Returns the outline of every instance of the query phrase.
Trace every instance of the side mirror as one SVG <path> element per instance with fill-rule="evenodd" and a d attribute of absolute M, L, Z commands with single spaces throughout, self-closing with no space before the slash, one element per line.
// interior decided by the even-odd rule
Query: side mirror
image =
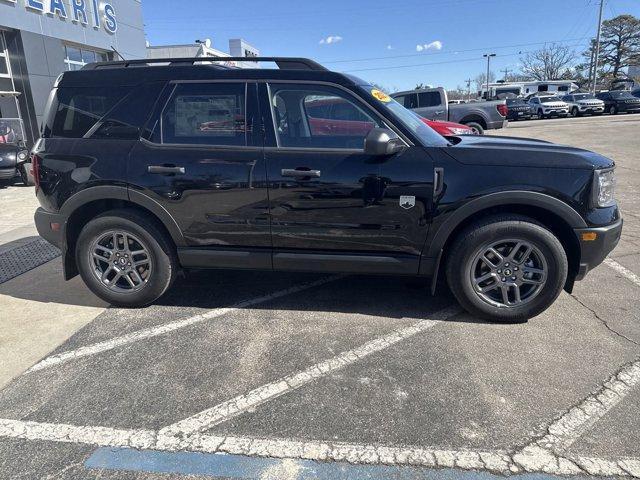
<path fill-rule="evenodd" d="M 380 128 L 373 128 L 367 135 L 364 141 L 364 150 L 365 154 L 375 156 L 386 156 L 395 154 L 400 152 L 405 149 L 405 145 L 398 135 L 390 129 Z"/>
<path fill-rule="evenodd" d="M 18 148 L 22 149 L 26 149 L 26 143 L 24 139 L 19 139 L 17 143 Z"/>

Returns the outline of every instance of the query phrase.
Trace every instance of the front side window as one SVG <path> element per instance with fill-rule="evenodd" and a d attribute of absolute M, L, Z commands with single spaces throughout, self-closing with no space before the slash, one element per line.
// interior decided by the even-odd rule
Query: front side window
<path fill-rule="evenodd" d="M 274 125 L 280 147 L 318 148 L 364 149 L 364 139 L 372 128 L 382 126 L 381 122 L 375 118 L 346 93 L 336 88 L 322 86 L 292 85 L 270 85 Z"/>
<path fill-rule="evenodd" d="M 4 33 L 0 30 L 0 77 L 9 77 L 8 56 L 4 38 Z"/>
<path fill-rule="evenodd" d="M 245 83 L 186 83 L 177 85 L 162 113 L 161 122 L 162 142 L 173 144 L 192 144 L 246 146 L 245 95 Z"/>

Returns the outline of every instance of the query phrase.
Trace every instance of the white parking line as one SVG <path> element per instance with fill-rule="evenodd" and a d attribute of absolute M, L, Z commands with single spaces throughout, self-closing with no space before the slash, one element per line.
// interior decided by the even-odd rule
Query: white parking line
<path fill-rule="evenodd" d="M 434 313 L 431 318 L 423 320 L 413 325 L 395 330 L 388 334 L 314 365 L 302 371 L 284 377 L 275 381 L 256 388 L 245 394 L 238 396 L 162 429 L 160 433 L 167 436 L 187 435 L 199 432 L 203 432 L 212 427 L 259 405 L 299 388 L 304 385 L 345 367 L 376 352 L 381 351 L 401 341 L 433 327 L 437 324 L 461 312 L 461 308 L 457 306 L 452 306 Z"/>
<path fill-rule="evenodd" d="M 640 277 L 633 272 L 614 260 L 610 258 L 605 258 L 604 263 L 622 275 L 637 286 L 640 286 Z"/>
<path fill-rule="evenodd" d="M 240 302 L 230 307 L 214 309 L 202 314 L 197 315 L 181 320 L 153 327 L 82 347 L 50 356 L 31 367 L 26 373 L 37 371 L 56 365 L 62 364 L 79 358 L 93 355 L 125 345 L 161 335 L 202 322 L 223 316 L 229 313 L 258 304 L 328 283 L 344 277 L 344 275 L 335 275 L 275 292 L 270 294 Z"/>
<path fill-rule="evenodd" d="M 210 454 L 228 454 L 286 459 L 300 459 L 320 461 L 340 461 L 354 464 L 432 467 L 487 471 L 505 474 L 523 472 L 563 475 L 584 474 L 640 478 L 640 458 L 625 457 L 616 460 L 591 457 L 554 457 L 546 452 L 531 459 L 535 460 L 523 465 L 518 461 L 519 451 L 512 454 L 499 450 L 459 450 L 430 447 L 408 447 L 389 445 L 375 445 L 317 441 L 302 441 L 290 439 L 260 438 L 195 434 L 183 438 L 167 437 L 156 431 L 140 429 L 115 429 L 97 426 L 81 426 L 6 419 L 0 419 L 0 437 L 112 447 L 119 447 L 174 452 L 189 451 Z"/>

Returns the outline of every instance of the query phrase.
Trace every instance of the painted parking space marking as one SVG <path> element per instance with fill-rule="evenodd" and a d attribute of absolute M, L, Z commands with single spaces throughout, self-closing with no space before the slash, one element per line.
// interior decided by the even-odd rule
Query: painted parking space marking
<path fill-rule="evenodd" d="M 306 369 L 254 389 L 245 394 L 240 395 L 162 429 L 161 433 L 170 436 L 191 434 L 205 431 L 242 413 L 299 388 L 311 382 L 328 375 L 360 360 L 374 353 L 379 352 L 399 342 L 431 328 L 441 322 L 461 313 L 461 308 L 456 305 L 448 307 L 433 314 L 431 318 L 420 321 L 410 326 L 397 329 L 388 334 L 370 341 L 360 346 L 318 363 Z"/>
<path fill-rule="evenodd" d="M 524 467 L 517 458 L 521 451 L 513 453 L 493 450 L 464 450 L 386 445 L 373 445 L 284 439 L 219 436 L 196 434 L 181 439 L 164 437 L 158 431 L 115 429 L 97 426 L 82 426 L 4 419 L 0 419 L 0 437 L 92 445 L 111 448 L 89 462 L 88 466 L 100 468 L 100 463 L 110 462 L 112 468 L 127 469 L 124 460 L 136 471 L 144 464 L 146 471 L 153 471 L 153 465 L 172 464 L 178 466 L 185 457 L 159 457 L 147 452 L 192 452 L 197 453 L 278 459 L 296 462 L 303 460 L 321 462 L 342 462 L 350 465 L 393 466 L 405 466 L 455 469 L 504 474 L 523 473 L 543 473 L 555 475 L 579 475 L 583 474 L 640 478 L 640 458 L 623 458 L 615 460 L 590 457 L 554 457 L 553 461 L 543 456 L 538 457 L 536 463 L 530 462 Z M 126 458 L 108 458 L 115 448 L 128 450 Z M 142 457 L 136 459 L 134 451 Z M 295 466 L 292 462 L 283 465 Z M 269 478 L 284 478 L 283 475 Z M 437 474 L 443 470 L 432 470 Z M 345 478 L 364 478 L 357 476 Z"/>
<path fill-rule="evenodd" d="M 299 292 L 337 280 L 346 277 L 342 275 L 334 275 L 278 291 L 259 297 L 242 301 L 230 307 L 218 308 L 181 320 L 149 328 L 72 350 L 49 356 L 28 369 L 25 373 L 33 372 L 72 361 L 76 359 L 94 355 L 136 342 L 144 340 L 168 333 L 199 323 L 221 317 L 232 312 L 276 299 L 281 297 Z"/>
<path fill-rule="evenodd" d="M 640 276 L 639 276 L 619 263 L 614 260 L 610 258 L 605 258 L 604 263 L 616 271 L 623 276 L 628 280 L 635 284 L 635 285 L 640 287 Z"/>

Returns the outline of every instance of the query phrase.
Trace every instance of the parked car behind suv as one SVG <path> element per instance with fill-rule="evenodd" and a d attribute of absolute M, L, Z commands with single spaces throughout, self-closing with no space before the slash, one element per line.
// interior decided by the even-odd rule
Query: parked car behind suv
<path fill-rule="evenodd" d="M 33 185 L 33 180 L 29 158 L 29 154 L 24 139 L 24 131 L 22 121 L 17 118 L 0 118 L 0 185 L 5 185 L 12 184 L 16 180 L 20 180 L 26 185 Z"/>
<path fill-rule="evenodd" d="M 628 91 L 615 90 L 613 91 L 601 92 L 596 95 L 596 97 L 604 102 L 606 111 L 613 115 L 620 113 L 636 113 L 640 112 L 640 98 L 637 98 Z"/>
<path fill-rule="evenodd" d="M 111 62 L 86 65 L 82 70 L 65 72 L 52 89 L 43 123 L 42 137 L 32 151 L 40 206 L 34 218 L 40 234 L 63 251 L 63 275 L 67 280 L 79 273 L 92 291 L 115 306 L 136 307 L 154 302 L 169 289 L 179 270 L 201 268 L 361 273 L 431 277 L 432 291 L 444 276 L 459 302 L 474 315 L 509 322 L 537 315 L 605 258 L 618 242 L 623 224 L 614 197 L 614 162 L 596 153 L 535 140 L 476 136 L 442 137 L 384 92 L 355 77 L 332 72 L 307 59 L 258 58 L 254 61 L 275 60 L 281 69 L 241 69 L 218 66 L 215 59 L 192 58 Z"/>
<path fill-rule="evenodd" d="M 528 102 L 521 98 L 506 98 L 506 103 L 508 111 L 507 119 L 511 121 L 520 120 L 527 120 L 531 119 L 535 112 L 531 107 Z"/>
<path fill-rule="evenodd" d="M 503 128 L 506 124 L 507 108 L 505 100 L 475 102 L 460 104 L 449 104 L 446 90 L 440 87 L 392 93 L 392 97 L 405 107 L 414 111 L 419 115 L 427 119 L 449 121 L 466 125 L 473 129 L 477 134 L 483 134 L 485 130 Z"/>
<path fill-rule="evenodd" d="M 562 100 L 569 105 L 569 109 L 571 116 L 576 117 L 581 116 L 586 114 L 599 115 L 603 114 L 605 109 L 604 102 L 593 95 L 589 93 L 578 93 L 576 92 L 562 97 Z"/>
<path fill-rule="evenodd" d="M 560 99 L 560 97 L 553 95 L 546 96 L 531 96 L 529 99 L 529 104 L 532 110 L 535 112 L 539 119 L 549 118 L 554 116 L 561 117 L 566 117 L 569 112 L 569 105 Z"/>

